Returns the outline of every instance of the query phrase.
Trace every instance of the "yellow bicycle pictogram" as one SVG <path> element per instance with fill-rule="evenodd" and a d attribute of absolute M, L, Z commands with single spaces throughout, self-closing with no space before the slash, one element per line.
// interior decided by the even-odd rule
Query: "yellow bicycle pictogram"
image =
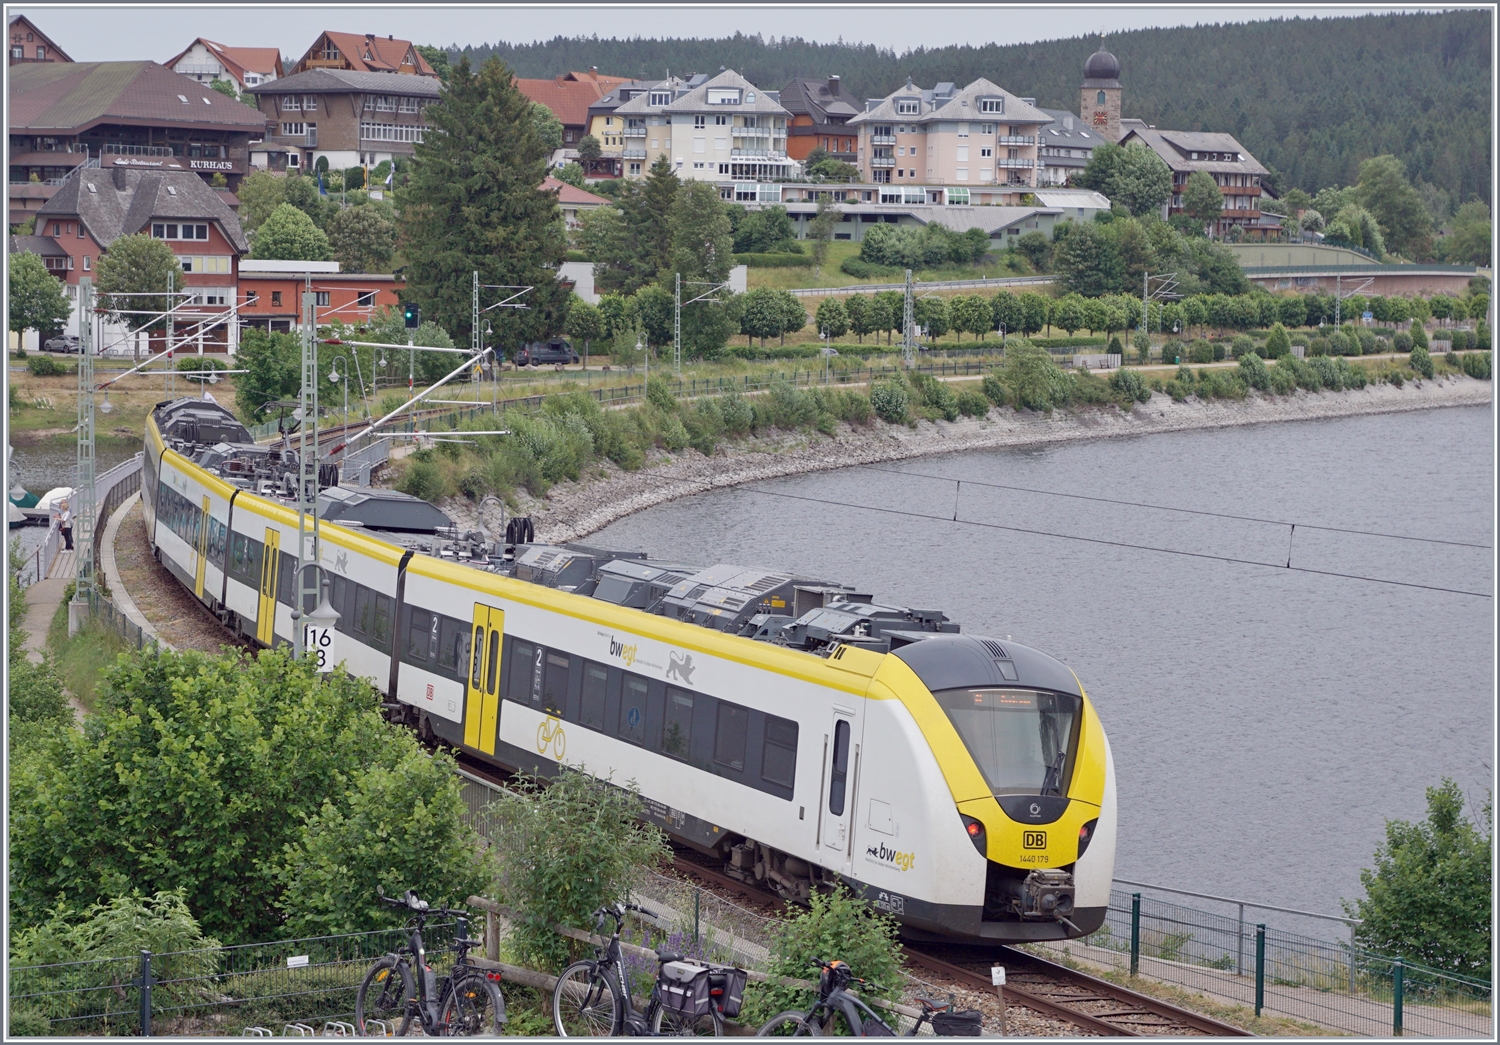
<path fill-rule="evenodd" d="M 560 762 L 564 756 L 566 745 L 566 738 L 560 722 L 557 718 L 549 716 L 539 725 L 537 733 L 537 748 L 539 753 L 546 754 L 549 744 L 552 749 L 552 757 Z"/>

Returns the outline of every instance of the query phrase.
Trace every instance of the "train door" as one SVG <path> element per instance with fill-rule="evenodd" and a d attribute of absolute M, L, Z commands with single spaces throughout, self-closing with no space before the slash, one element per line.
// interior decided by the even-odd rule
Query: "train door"
<path fill-rule="evenodd" d="M 276 599 L 280 560 L 279 549 L 279 531 L 268 526 L 265 531 L 265 538 L 262 557 L 257 624 L 257 639 L 268 647 L 274 644 L 274 627 L 276 608 Z"/>
<path fill-rule="evenodd" d="M 495 753 L 499 707 L 499 686 L 504 614 L 502 610 L 475 603 L 473 614 L 473 629 L 464 718 L 464 745 L 491 755 Z"/>
<path fill-rule="evenodd" d="M 200 519 L 196 545 L 197 557 L 194 592 L 199 601 L 203 599 L 208 544 L 212 522 L 210 514 L 210 498 L 204 495 L 202 505 L 202 514 Z"/>
<path fill-rule="evenodd" d="M 858 765 L 859 733 L 854 711 L 835 707 L 825 749 L 820 816 L 820 842 L 824 855 L 824 866 L 839 866 L 850 862 L 855 802 L 855 784 Z"/>

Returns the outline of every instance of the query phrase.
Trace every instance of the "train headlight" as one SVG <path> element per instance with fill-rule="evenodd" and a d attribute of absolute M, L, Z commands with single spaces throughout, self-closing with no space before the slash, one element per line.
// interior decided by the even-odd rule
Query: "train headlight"
<path fill-rule="evenodd" d="M 986 832 L 983 823 L 974 818 L 961 814 L 961 818 L 968 836 L 981 856 L 987 857 L 987 845 Z"/>
<path fill-rule="evenodd" d="M 1097 817 L 1082 825 L 1079 830 L 1078 851 L 1078 857 L 1081 858 L 1086 851 L 1094 835 L 1097 825 Z"/>

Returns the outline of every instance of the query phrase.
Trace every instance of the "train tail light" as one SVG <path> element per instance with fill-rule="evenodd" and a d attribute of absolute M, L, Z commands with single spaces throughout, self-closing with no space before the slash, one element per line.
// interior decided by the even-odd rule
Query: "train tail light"
<path fill-rule="evenodd" d="M 1098 819 L 1096 818 L 1082 825 L 1079 830 L 1078 849 L 1078 855 L 1081 859 L 1087 849 L 1096 831 Z"/>
<path fill-rule="evenodd" d="M 987 856 L 987 844 L 985 828 L 982 822 L 974 818 L 960 814 L 968 836 L 981 856 Z"/>

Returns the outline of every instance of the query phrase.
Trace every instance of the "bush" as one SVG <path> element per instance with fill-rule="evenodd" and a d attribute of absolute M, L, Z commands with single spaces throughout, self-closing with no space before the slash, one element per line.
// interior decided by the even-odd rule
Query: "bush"
<path fill-rule="evenodd" d="M 1329 340 L 1325 337 L 1315 337 L 1310 340 L 1307 353 L 1306 354 L 1310 356 L 1317 356 L 1329 354 L 1330 349 Z"/>
<path fill-rule="evenodd" d="M 1429 344 L 1422 324 L 1418 323 L 1413 323 L 1410 329 L 1410 337 L 1414 348 L 1415 347 L 1429 348 Z"/>
<path fill-rule="evenodd" d="M 677 401 L 667 380 L 659 376 L 649 379 L 646 394 L 646 400 L 665 412 L 675 412 Z"/>
<path fill-rule="evenodd" d="M 819 415 L 820 422 L 825 418 L 857 425 L 869 423 L 874 414 L 868 397 L 862 393 L 855 390 L 844 390 L 824 388 L 813 388 L 811 394 Z M 833 434 L 830 430 L 825 434 Z"/>
<path fill-rule="evenodd" d="M 957 420 L 959 412 L 955 396 L 947 384 L 930 375 L 913 370 L 906 373 L 907 380 L 912 386 L 914 402 L 925 409 L 929 415 L 938 415 L 949 421 Z"/>
<path fill-rule="evenodd" d="M 1471 347 L 1470 334 L 1468 331 L 1460 330 L 1451 331 L 1453 351 L 1465 351 Z"/>
<path fill-rule="evenodd" d="M 732 436 L 744 436 L 750 432 L 753 424 L 753 413 L 750 403 L 736 389 L 731 389 L 719 398 L 719 411 L 723 421 L 725 431 Z"/>
<path fill-rule="evenodd" d="M 1293 394 L 1298 386 L 1297 372 L 1294 368 L 1296 361 L 1296 356 L 1289 355 L 1283 357 L 1272 366 L 1266 369 L 1266 378 L 1268 386 L 1265 390 L 1278 395 L 1288 395 Z"/>
<path fill-rule="evenodd" d="M 1327 355 L 1346 356 L 1351 353 L 1355 345 L 1348 336 L 1341 331 L 1334 331 L 1327 339 Z"/>
<path fill-rule="evenodd" d="M 833 894 L 812 894 L 808 909 L 779 920 L 771 926 L 770 958 L 765 970 L 772 978 L 816 979 L 809 973 L 808 958 L 815 956 L 828 960 L 835 956 L 849 965 L 853 974 L 883 988 L 878 993 L 861 986 L 861 992 L 891 1000 L 899 999 L 905 979 L 902 967 L 903 958 L 896 923 L 841 886 Z M 817 1000 L 815 991 L 756 982 L 746 989 L 741 1020 L 752 1027 L 789 1008 L 806 1010 Z"/>
<path fill-rule="evenodd" d="M 1459 356 L 1450 351 L 1444 354 L 1444 364 L 1450 367 L 1461 370 L 1461 360 Z"/>
<path fill-rule="evenodd" d="M 1359 351 L 1350 350 L 1350 355 L 1374 355 L 1377 350 L 1377 337 L 1372 330 L 1364 328 L 1355 328 L 1355 338 Z"/>
<path fill-rule="evenodd" d="M 500 861 L 499 899 L 521 913 L 512 923 L 508 943 L 518 962 L 533 968 L 556 971 L 571 961 L 584 946 L 554 932 L 554 923 L 582 929 L 591 928 L 590 914 L 599 907 L 624 899 L 637 867 L 652 867 L 670 855 L 664 834 L 654 825 L 641 821 L 638 788 L 621 786 L 566 769 L 549 784 L 526 778 L 511 786 L 516 793 L 492 805 L 493 847 Z"/>
<path fill-rule="evenodd" d="M 966 386 L 957 393 L 956 404 L 959 411 L 962 415 L 972 417 L 982 417 L 986 416 L 990 407 L 990 401 L 983 392 L 971 386 Z"/>
<path fill-rule="evenodd" d="M 896 379 L 886 379 L 875 383 L 871 390 L 870 401 L 875 414 L 882 420 L 892 424 L 905 422 L 908 403 L 907 383 Z"/>
<path fill-rule="evenodd" d="M 1132 337 L 1132 345 L 1137 355 L 1137 359 L 1140 365 L 1146 365 L 1150 359 L 1150 339 L 1148 333 L 1138 330 Z"/>
<path fill-rule="evenodd" d="M 1233 337 L 1231 353 L 1234 359 L 1241 359 L 1248 354 L 1256 353 L 1256 348 L 1253 340 L 1247 334 L 1240 334 Z"/>
<path fill-rule="evenodd" d="M 1198 339 L 1192 343 L 1186 357 L 1191 362 L 1195 364 L 1204 364 L 1212 362 L 1214 358 L 1214 346 L 1205 339 Z"/>
<path fill-rule="evenodd" d="M 1317 375 L 1319 385 L 1334 391 L 1341 391 L 1343 386 L 1341 373 L 1336 363 L 1334 358 L 1324 356 L 1307 361 L 1310 370 Z M 1338 358 L 1337 363 L 1341 363 L 1346 367 L 1350 366 L 1344 358 Z"/>
<path fill-rule="evenodd" d="M 1404 331 L 1395 333 L 1393 341 L 1395 351 L 1399 353 L 1406 353 L 1411 351 L 1412 347 L 1412 339 L 1410 334 Z"/>
<path fill-rule="evenodd" d="M 1006 388 L 998 373 L 993 371 L 984 375 L 981 384 L 981 390 L 987 399 L 996 406 L 1004 406 L 1009 400 Z"/>
<path fill-rule="evenodd" d="M 28 358 L 28 354 L 23 347 L 18 346 L 14 356 L 18 360 L 24 360 Z"/>
<path fill-rule="evenodd" d="M 1115 354 L 1120 355 L 1123 361 L 1124 353 L 1124 349 L 1119 337 L 1117 335 L 1110 337 L 1106 352 L 1109 354 Z"/>
<path fill-rule="evenodd" d="M 38 354 L 27 359 L 27 368 L 31 375 L 42 377 L 63 376 L 73 372 L 73 368 L 63 362 L 43 354 Z"/>
<path fill-rule="evenodd" d="M 842 262 L 840 268 L 842 272 L 858 279 L 866 279 L 878 277 L 898 277 L 903 275 L 903 270 L 891 267 L 869 263 L 856 256 L 851 256 Z"/>
<path fill-rule="evenodd" d="M 1291 344 L 1288 334 L 1282 324 L 1278 322 L 1272 328 L 1266 340 L 1265 346 L 1267 358 L 1276 359 L 1290 352 Z"/>
<path fill-rule="evenodd" d="M 1480 322 L 1477 327 L 1475 339 L 1472 346 L 1483 351 L 1489 351 L 1491 347 L 1491 332 L 1487 323 Z"/>
<path fill-rule="evenodd" d="M 1471 353 L 1463 355 L 1461 365 L 1464 373 L 1473 378 L 1481 380 L 1491 380 L 1491 353 L 1487 351 L 1480 353 Z"/>
<path fill-rule="evenodd" d="M 1388 373 L 1387 380 L 1393 385 L 1399 388 L 1403 387 L 1405 382 L 1403 374 L 1398 370 L 1393 370 Z"/>
<path fill-rule="evenodd" d="M 1047 411 L 1064 406 L 1070 401 L 1073 387 L 1072 383 L 1047 352 L 1022 338 L 1011 343 L 1001 373 L 1001 378 L 1008 392 L 1007 398 L 1018 408 Z"/>
<path fill-rule="evenodd" d="M 1413 370 L 1424 378 L 1430 379 L 1434 376 L 1435 368 L 1428 349 L 1424 347 L 1418 346 L 1412 349 L 1409 356 L 1410 365 Z"/>
<path fill-rule="evenodd" d="M 209 372 L 220 372 L 228 370 L 229 366 L 226 362 L 215 357 L 204 355 L 190 355 L 177 360 L 175 367 L 177 371 L 189 374 L 188 380 L 204 383 L 208 380 Z"/>
<path fill-rule="evenodd" d="M 1310 339 L 1307 333 L 1297 332 L 1289 335 L 1289 343 L 1293 346 L 1300 346 L 1306 349 L 1309 345 Z"/>
<path fill-rule="evenodd" d="M 1187 393 L 1180 381 L 1173 379 L 1166 383 L 1164 390 L 1175 402 L 1183 402 L 1187 397 Z"/>
<path fill-rule="evenodd" d="M 1239 373 L 1247 386 L 1264 392 L 1270 388 L 1270 381 L 1269 374 L 1264 362 L 1257 354 L 1247 353 L 1239 356 Z M 1289 355 L 1277 361 L 1279 366 L 1284 360 L 1296 358 Z"/>
<path fill-rule="evenodd" d="M 1363 389 L 1368 384 L 1368 377 L 1364 368 L 1349 363 L 1345 360 L 1339 359 L 1338 365 L 1343 387 L 1347 389 Z"/>
<path fill-rule="evenodd" d="M 1110 384 L 1113 389 L 1129 400 L 1145 402 L 1150 399 L 1151 392 L 1142 376 L 1136 370 L 1118 369 L 1111 375 Z"/>

